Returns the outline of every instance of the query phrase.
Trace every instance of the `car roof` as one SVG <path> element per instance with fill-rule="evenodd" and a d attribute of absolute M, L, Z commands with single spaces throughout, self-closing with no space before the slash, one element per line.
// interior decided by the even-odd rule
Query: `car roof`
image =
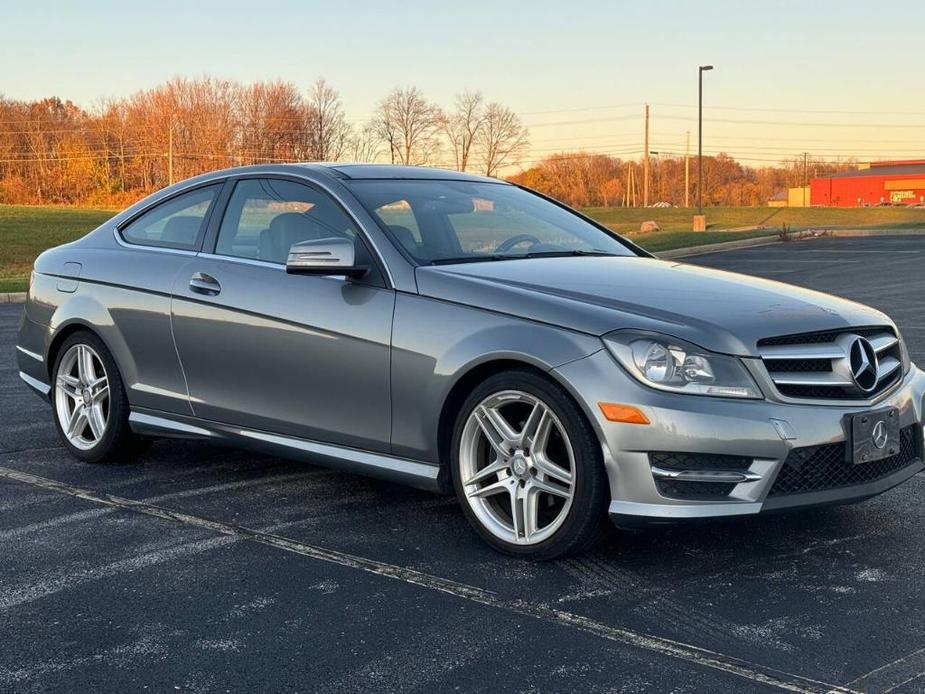
<path fill-rule="evenodd" d="M 498 183 L 506 183 L 499 179 L 452 170 L 419 166 L 409 166 L 385 164 L 355 163 L 336 163 L 318 162 L 304 165 L 314 168 L 322 168 L 341 178 L 357 180 L 370 179 L 406 179 L 451 180 Z"/>

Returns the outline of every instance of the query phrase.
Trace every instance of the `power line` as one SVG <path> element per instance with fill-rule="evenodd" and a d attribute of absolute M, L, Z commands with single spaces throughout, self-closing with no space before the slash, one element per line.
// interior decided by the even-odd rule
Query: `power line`
<path fill-rule="evenodd" d="M 753 112 L 822 114 L 857 115 L 886 115 L 909 116 L 925 116 L 925 112 L 889 111 L 867 111 L 833 110 L 791 109 L 762 107 L 714 106 L 705 107 L 705 110 L 719 110 Z M 677 108 L 697 108 L 697 104 L 655 103 L 654 106 Z"/>

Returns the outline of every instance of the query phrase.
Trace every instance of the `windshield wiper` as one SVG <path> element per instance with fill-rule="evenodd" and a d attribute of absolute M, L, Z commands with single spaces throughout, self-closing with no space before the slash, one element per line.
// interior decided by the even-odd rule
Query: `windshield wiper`
<path fill-rule="evenodd" d="M 472 256 L 446 257 L 433 259 L 428 263 L 432 265 L 483 262 L 489 261 L 510 259 L 516 256 L 510 256 L 496 254 L 492 255 L 480 255 Z"/>
<path fill-rule="evenodd" d="M 455 257 L 437 258 L 430 261 L 430 265 L 435 265 L 511 260 L 551 257 L 575 257 L 580 256 L 603 257 L 620 257 L 613 253 L 594 249 L 588 250 L 542 251 L 513 254 L 495 254 L 475 255 Z"/>
<path fill-rule="evenodd" d="M 574 249 L 576 250 L 547 251 L 528 252 L 517 257 L 537 258 L 540 257 L 560 257 L 581 256 L 604 257 L 618 257 L 617 254 L 597 249 L 588 250 Z"/>

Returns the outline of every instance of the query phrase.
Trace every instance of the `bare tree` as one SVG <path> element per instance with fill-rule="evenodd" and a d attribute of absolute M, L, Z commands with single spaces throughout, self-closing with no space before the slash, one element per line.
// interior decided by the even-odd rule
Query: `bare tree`
<path fill-rule="evenodd" d="M 477 139 L 478 153 L 479 160 L 486 176 L 494 176 L 501 168 L 518 165 L 528 146 L 528 132 L 514 112 L 501 104 L 494 102 L 487 105 L 483 124 Z"/>
<path fill-rule="evenodd" d="M 439 145 L 437 137 L 442 117 L 439 109 L 427 101 L 415 86 L 395 89 L 379 103 L 372 122 L 377 137 L 388 146 L 392 163 L 410 164 L 428 164 L 435 155 Z"/>
<path fill-rule="evenodd" d="M 291 82 L 257 82 L 238 89 L 238 126 L 235 133 L 234 160 L 236 164 L 252 164 L 270 161 L 307 159 L 310 155 L 312 141 L 309 119 L 309 109 L 304 103 L 298 88 Z"/>
<path fill-rule="evenodd" d="M 380 153 L 380 143 L 376 131 L 375 123 L 367 123 L 358 131 L 351 134 L 348 144 L 348 153 L 351 160 L 357 162 L 375 162 Z"/>
<path fill-rule="evenodd" d="M 308 99 L 308 123 L 311 141 L 310 148 L 310 158 L 317 161 L 334 161 L 340 159 L 347 151 L 351 134 L 351 129 L 345 117 L 339 93 L 326 82 L 323 78 L 319 78 L 312 86 Z"/>
<path fill-rule="evenodd" d="M 457 170 L 465 172 L 469 164 L 471 150 L 476 140 L 480 135 L 484 125 L 486 115 L 483 94 L 477 91 L 473 92 L 468 90 L 456 95 L 454 103 L 454 111 L 443 116 L 441 125 L 453 150 Z"/>

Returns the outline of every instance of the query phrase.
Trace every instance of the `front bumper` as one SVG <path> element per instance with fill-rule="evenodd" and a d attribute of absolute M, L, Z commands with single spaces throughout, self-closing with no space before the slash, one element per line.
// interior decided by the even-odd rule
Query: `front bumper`
<path fill-rule="evenodd" d="M 634 525 L 691 519 L 751 515 L 765 511 L 854 501 L 876 495 L 900 483 L 925 468 L 922 460 L 925 374 L 914 366 L 899 385 L 875 403 L 855 406 L 783 403 L 770 400 L 740 400 L 666 393 L 647 388 L 624 372 L 605 349 L 584 359 L 561 366 L 554 372 L 583 406 L 601 440 L 611 493 L 610 514 L 617 525 Z M 898 408 L 901 428 L 917 425 L 916 459 L 888 475 L 860 484 L 780 496 L 767 496 L 792 450 L 845 442 L 844 415 L 888 407 Z M 660 493 L 648 454 L 655 451 L 751 458 L 748 480 L 735 484 L 724 498 L 708 500 L 673 498 Z M 651 422 L 647 425 L 616 423 L 606 420 L 596 404 L 600 402 L 628 403 L 641 409 Z"/>

